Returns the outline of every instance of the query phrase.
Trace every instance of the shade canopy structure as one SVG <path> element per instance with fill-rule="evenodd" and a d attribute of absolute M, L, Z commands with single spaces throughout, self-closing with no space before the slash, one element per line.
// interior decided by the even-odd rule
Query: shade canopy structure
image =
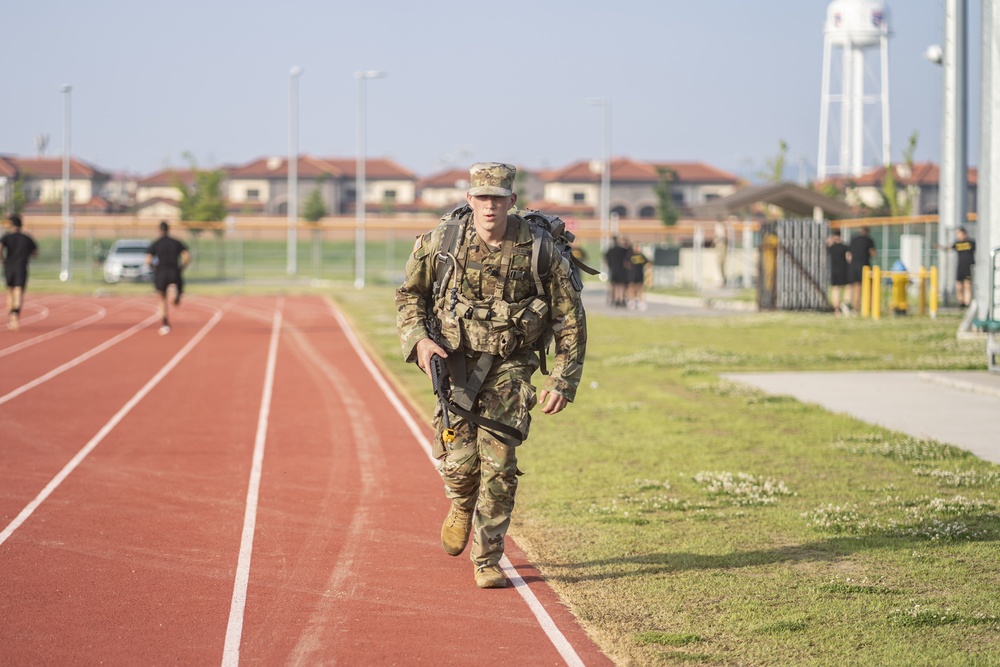
<path fill-rule="evenodd" d="M 770 204 L 781 208 L 789 213 L 804 217 L 813 217 L 817 208 L 821 211 L 820 217 L 830 219 L 851 218 L 853 213 L 850 206 L 844 202 L 790 182 L 780 182 L 749 186 L 730 195 L 701 204 L 692 206 L 692 213 L 699 218 L 721 219 L 731 215 L 739 215 L 756 204 Z"/>

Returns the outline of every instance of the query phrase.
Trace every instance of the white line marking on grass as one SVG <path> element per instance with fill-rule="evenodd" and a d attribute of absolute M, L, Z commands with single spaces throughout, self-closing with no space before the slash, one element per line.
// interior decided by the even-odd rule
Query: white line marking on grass
<path fill-rule="evenodd" d="M 328 306 L 357 354 L 376 382 L 423 449 L 435 468 L 440 464 L 433 457 L 430 443 L 420 426 L 416 422 L 355 335 L 346 319 L 327 296 Z M 507 558 L 503 556 L 500 563 L 503 569 L 517 591 L 525 601 L 543 630 L 559 653 L 570 667 L 582 667 L 584 663 L 530 588 Z"/>
<path fill-rule="evenodd" d="M 262 472 L 267 430 L 273 390 L 278 342 L 282 321 L 283 299 L 279 299 L 273 322 L 258 420 L 240 549 L 222 660 L 223 667 L 239 665 L 239 654 L 243 625 L 257 510 Z"/>
<path fill-rule="evenodd" d="M 8 355 L 25 348 L 30 347 L 68 332 L 84 327 L 105 317 L 107 312 L 103 307 L 97 306 L 98 312 L 79 321 L 64 326 L 44 334 L 39 335 L 7 348 L 0 350 L 0 357 Z M 26 323 L 23 320 L 22 325 Z"/>
<path fill-rule="evenodd" d="M 37 378 L 0 397 L 0 405 L 5 403 L 20 395 L 77 366 L 134 334 L 159 319 L 159 315 L 151 315 L 147 319 L 116 335 L 110 339 L 86 352 Z"/>
<path fill-rule="evenodd" d="M 121 421 L 162 379 L 174 369 L 177 365 L 201 340 L 215 325 L 222 316 L 222 312 L 215 308 L 215 314 L 190 341 L 167 362 L 98 432 L 64 467 L 0 534 L 0 546 L 4 543 L 31 515 L 79 465 Z"/>

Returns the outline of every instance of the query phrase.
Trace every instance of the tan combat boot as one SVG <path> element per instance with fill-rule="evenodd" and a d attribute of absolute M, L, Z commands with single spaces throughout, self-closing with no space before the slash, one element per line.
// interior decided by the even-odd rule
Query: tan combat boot
<path fill-rule="evenodd" d="M 441 537 L 442 545 L 446 553 L 452 556 L 457 556 L 462 553 L 469 539 L 472 521 L 472 512 L 459 507 L 453 504 L 442 526 Z"/>
<path fill-rule="evenodd" d="M 501 568 L 497 565 L 487 565 L 478 567 L 475 572 L 475 579 L 476 583 L 479 588 L 504 588 L 507 584 L 506 579 Z"/>

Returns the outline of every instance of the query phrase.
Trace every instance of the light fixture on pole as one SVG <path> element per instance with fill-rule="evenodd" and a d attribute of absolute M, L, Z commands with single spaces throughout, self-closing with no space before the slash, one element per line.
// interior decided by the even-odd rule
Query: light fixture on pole
<path fill-rule="evenodd" d="M 64 145 L 62 167 L 62 227 L 61 250 L 61 269 L 59 277 L 64 283 L 70 279 L 70 241 L 71 222 L 70 213 L 70 166 L 71 144 L 71 99 L 72 85 L 66 84 L 59 89 L 64 95 Z"/>
<path fill-rule="evenodd" d="M 365 128 L 366 112 L 366 80 L 385 77 L 388 73 L 377 70 L 365 70 L 356 72 L 355 76 L 358 80 L 358 101 L 356 179 L 355 207 L 356 211 L 356 249 L 355 272 L 355 287 L 361 290 L 365 285 L 365 221 L 366 159 L 366 132 Z"/>
<path fill-rule="evenodd" d="M 287 205 L 288 223 L 287 250 L 287 275 L 294 276 L 297 272 L 297 235 L 298 213 L 298 130 L 297 126 L 298 116 L 298 79 L 303 71 L 301 67 L 293 66 L 289 74 L 289 151 L 287 177 L 288 201 Z"/>
<path fill-rule="evenodd" d="M 611 160 L 611 129 L 612 103 L 610 98 L 587 98 L 587 104 L 604 107 L 604 115 L 603 144 L 601 190 L 601 248 L 603 254 L 609 247 L 610 213 L 610 182 Z"/>

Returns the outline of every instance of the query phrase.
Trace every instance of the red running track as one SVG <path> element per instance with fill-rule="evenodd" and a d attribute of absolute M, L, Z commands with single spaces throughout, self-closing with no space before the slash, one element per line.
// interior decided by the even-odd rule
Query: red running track
<path fill-rule="evenodd" d="M 20 332 L 0 331 L 0 652 L 0 664 L 214 665 L 219 664 L 467 665 L 486 662 L 519 665 L 611 665 L 511 540 L 505 569 L 514 585 L 502 590 L 476 589 L 468 556 L 448 557 L 439 546 L 439 528 L 448 505 L 427 449 L 430 428 L 396 395 L 330 301 L 315 297 L 190 298 L 174 316 L 171 335 L 157 336 L 153 299 L 38 297 L 28 300 Z"/>

